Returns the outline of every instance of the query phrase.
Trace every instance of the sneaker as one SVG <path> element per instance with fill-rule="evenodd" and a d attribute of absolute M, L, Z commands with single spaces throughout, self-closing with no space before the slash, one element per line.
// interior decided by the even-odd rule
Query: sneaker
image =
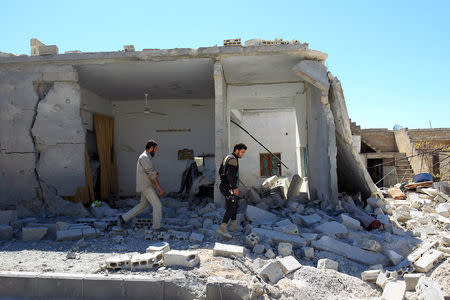
<path fill-rule="evenodd" d="M 230 224 L 229 231 L 234 232 L 240 232 L 244 229 L 236 222 L 238 221 L 234 220 L 230 222 Z"/>

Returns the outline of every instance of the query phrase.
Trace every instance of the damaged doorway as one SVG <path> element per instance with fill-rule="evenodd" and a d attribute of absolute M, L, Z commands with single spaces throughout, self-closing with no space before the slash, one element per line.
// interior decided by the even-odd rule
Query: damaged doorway
<path fill-rule="evenodd" d="M 367 159 L 367 168 L 372 179 L 374 183 L 378 183 L 376 185 L 379 187 L 383 187 L 383 159 Z"/>

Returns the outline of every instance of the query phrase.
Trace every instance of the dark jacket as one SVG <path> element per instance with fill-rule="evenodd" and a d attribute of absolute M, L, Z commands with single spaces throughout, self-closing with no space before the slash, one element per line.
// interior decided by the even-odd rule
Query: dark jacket
<path fill-rule="evenodd" d="M 221 184 L 224 188 L 225 187 L 233 189 L 233 190 L 237 188 L 239 179 L 239 164 L 238 157 L 233 153 L 224 158 L 219 170 L 219 174 L 221 179 Z"/>

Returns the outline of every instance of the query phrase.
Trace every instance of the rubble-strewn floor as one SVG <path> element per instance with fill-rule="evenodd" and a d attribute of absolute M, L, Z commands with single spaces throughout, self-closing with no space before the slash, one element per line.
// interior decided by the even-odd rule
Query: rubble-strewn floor
<path fill-rule="evenodd" d="M 152 278 L 175 278 L 187 290 L 201 298 L 205 294 L 206 282 L 211 277 L 242 281 L 249 284 L 263 266 L 280 256 L 276 239 L 284 233 L 289 237 L 303 237 L 306 245 L 293 247 L 293 255 L 303 266 L 294 272 L 283 276 L 277 283 L 263 282 L 265 288 L 263 298 L 331 299 L 380 297 L 383 291 L 377 284 L 361 280 L 361 273 L 369 269 L 369 264 L 356 263 L 351 253 L 338 255 L 331 248 L 328 252 L 313 245 L 327 235 L 336 243 L 346 243 L 352 250 L 376 246 L 368 254 L 384 258 L 385 269 L 394 270 L 386 252 L 391 249 L 404 258 L 425 241 L 436 240 L 440 246 L 448 247 L 449 228 L 448 217 L 439 218 L 434 215 L 436 203 L 417 193 L 411 193 L 403 203 L 389 198 L 377 203 L 390 212 L 382 219 L 386 228 L 369 232 L 345 224 L 340 217 L 341 211 L 326 211 L 319 209 L 319 201 L 312 201 L 301 204 L 281 199 L 278 194 L 260 198 L 247 192 L 246 203 L 242 203 L 238 218 L 245 229 L 240 233 L 233 233 L 233 240 L 224 240 L 215 233 L 224 211 L 210 203 L 199 203 L 189 208 L 187 202 L 170 198 L 163 199 L 164 228 L 169 231 L 173 230 L 204 234 L 203 242 L 191 242 L 173 237 L 164 237 L 172 249 L 182 250 L 195 249 L 198 253 L 201 263 L 192 269 L 164 266 L 146 271 L 125 269 L 113 271 L 106 269 L 105 260 L 119 254 L 145 253 L 148 246 L 161 240 L 161 235 L 152 235 L 150 231 L 133 227 L 124 231 L 97 228 L 99 236 L 75 241 L 57 241 L 47 238 L 37 242 L 22 242 L 20 228 L 28 226 L 26 221 L 20 220 L 14 224 L 14 240 L 0 241 L 0 271 L 21 271 L 143 275 Z M 444 295 L 450 295 L 450 260 L 445 252 L 439 261 L 433 262 L 433 266 L 426 276 L 438 282 Z M 247 252 L 242 260 L 213 255 L 214 242 L 245 246 Z M 263 245 L 263 252 L 256 254 L 253 247 L 246 242 L 246 236 L 255 228 L 279 232 L 272 238 L 261 236 L 257 244 Z M 75 224 L 76 218 L 31 218 L 28 223 L 54 224 L 59 221 Z M 318 259 L 327 258 L 338 262 L 338 271 L 317 268 Z M 257 216 L 275 220 L 266 224 L 259 224 L 250 213 L 243 210 L 247 204 L 264 211 L 256 210 Z M 304 252 L 312 245 L 315 249 L 313 258 L 308 259 Z M 406 292 L 405 299 L 416 299 L 420 296 L 414 292 Z M 334 227 L 319 230 L 319 225 L 331 223 Z M 376 217 L 375 208 L 365 207 L 366 211 Z M 125 208 L 108 211 L 114 215 L 129 208 Z M 152 218 L 148 212 L 138 218 Z M 365 245 L 363 241 L 373 241 L 370 245 Z M 331 233 L 326 230 L 337 230 L 339 233 Z M 276 257 L 268 254 L 273 251 Z"/>

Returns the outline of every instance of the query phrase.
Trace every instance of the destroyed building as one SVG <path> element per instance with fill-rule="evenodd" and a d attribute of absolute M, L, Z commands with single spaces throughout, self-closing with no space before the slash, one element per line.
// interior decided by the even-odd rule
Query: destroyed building
<path fill-rule="evenodd" d="M 385 128 L 377 128 L 363 129 L 354 122 L 351 122 L 351 128 L 356 148 L 373 181 L 380 187 L 384 186 L 388 187 L 399 183 L 412 181 L 414 175 L 422 173 L 429 173 L 433 175 L 437 181 L 450 181 L 450 128 L 421 129 L 395 128 L 397 130 L 389 130 Z"/>
<path fill-rule="evenodd" d="M 263 122 L 265 132 L 257 131 L 258 135 L 281 136 L 277 147 L 270 149 L 287 162 L 279 170 L 282 175 L 299 174 L 303 179 L 303 190 L 308 191 L 310 200 L 321 200 L 323 207 L 334 207 L 337 202 L 338 192 L 361 193 L 366 198 L 377 191 L 352 144 L 352 135 L 341 84 L 327 69 L 324 64 L 328 54 L 311 49 L 298 41 L 267 44 L 260 40 L 249 40 L 245 46 L 226 42 L 223 47 L 214 46 L 195 49 L 146 49 L 136 52 L 132 46 L 125 46 L 124 51 L 85 53 L 74 51 L 58 54 L 58 47 L 45 45 L 35 39 L 31 39 L 31 56 L 2 55 L 0 59 L 0 198 L 2 207 L 16 206 L 21 215 L 31 215 L 52 204 L 55 197 L 88 203 L 96 199 L 105 199 L 112 195 L 133 195 L 135 191 L 135 162 L 147 138 L 154 138 L 161 144 L 156 167 L 162 171 L 161 183 L 167 191 L 177 191 L 186 165 L 183 154 L 200 159 L 211 174 L 215 174 L 215 168 L 243 135 L 235 125 L 248 120 L 256 112 L 260 112 L 256 118 Z M 267 174 L 259 170 L 265 150 L 251 146 L 249 158 L 243 161 L 242 178 L 252 184 L 261 183 Z M 261 112 L 289 112 L 284 124 L 269 118 L 264 121 Z M 214 201 L 220 204 L 222 200 L 217 190 L 217 175 Z M 100 174 L 91 173 L 94 164 Z M 96 191 L 97 177 L 100 185 Z"/>

